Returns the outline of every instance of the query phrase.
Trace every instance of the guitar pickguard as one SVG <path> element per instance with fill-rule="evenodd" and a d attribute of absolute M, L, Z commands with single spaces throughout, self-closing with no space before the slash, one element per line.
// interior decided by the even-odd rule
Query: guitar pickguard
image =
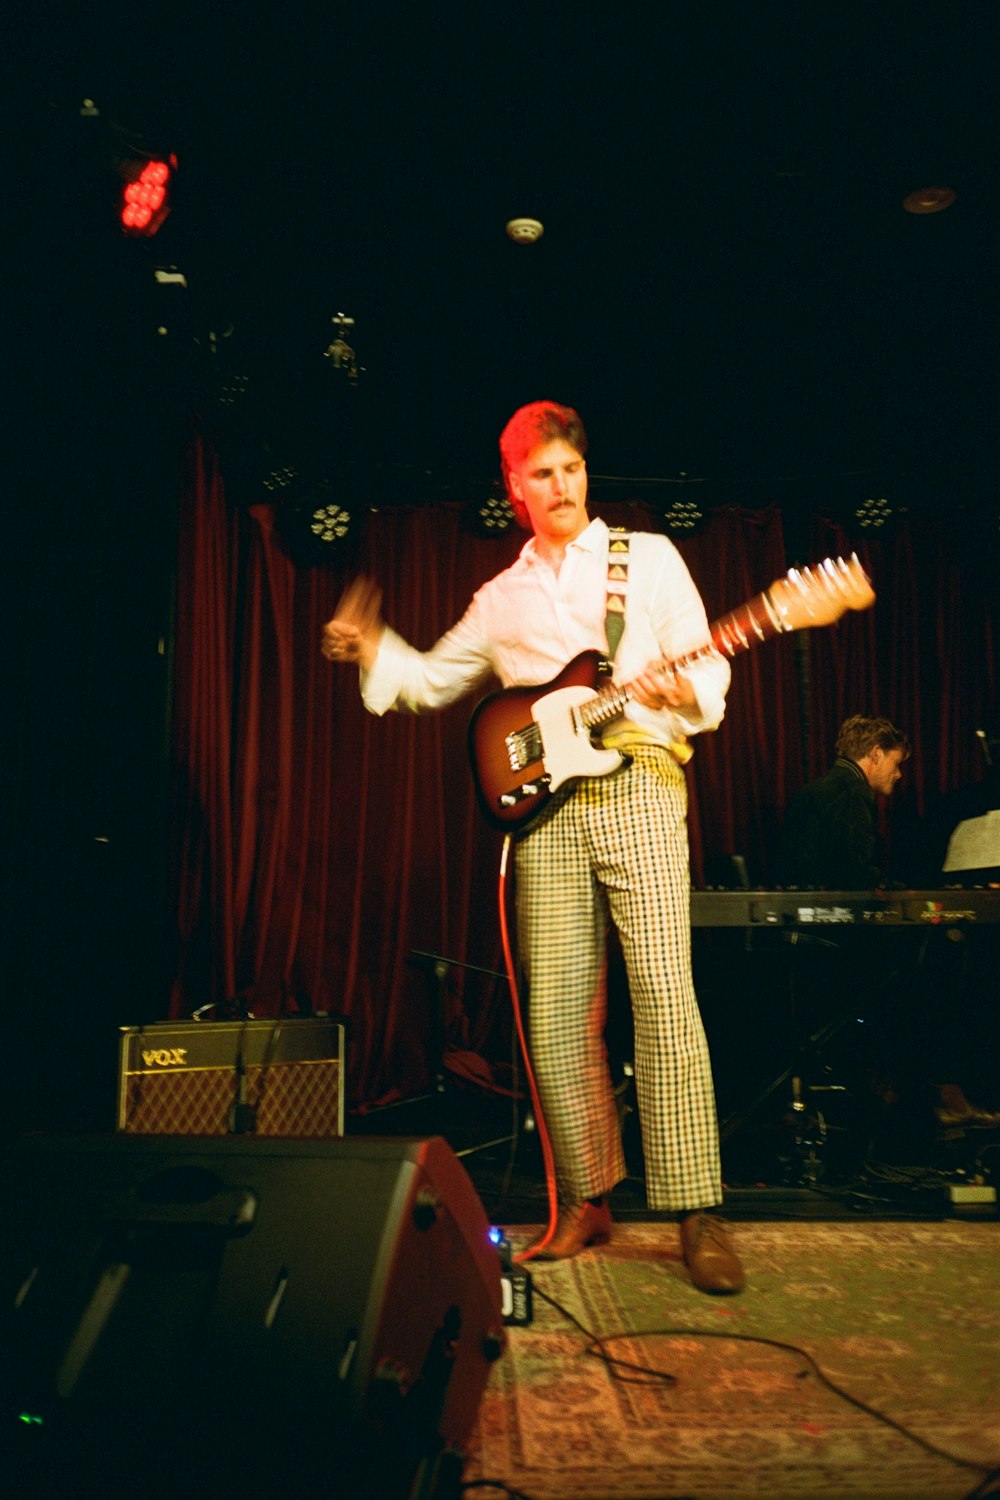
<path fill-rule="evenodd" d="M 589 730 L 581 722 L 574 709 L 596 696 L 592 688 L 569 686 L 547 693 L 536 701 L 532 708 L 532 716 L 541 731 L 542 758 L 548 777 L 548 787 L 551 794 L 567 781 L 584 776 L 602 776 L 620 767 L 624 759 L 618 751 L 605 749 L 592 742 Z"/>

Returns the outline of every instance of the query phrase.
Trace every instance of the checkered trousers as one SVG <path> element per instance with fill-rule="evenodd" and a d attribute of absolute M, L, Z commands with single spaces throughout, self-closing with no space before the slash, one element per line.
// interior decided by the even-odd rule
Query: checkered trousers
<path fill-rule="evenodd" d="M 520 955 L 528 976 L 530 1048 L 541 1104 L 553 1145 L 561 1202 L 576 1202 L 608 1191 L 625 1176 L 625 1161 L 603 1034 L 606 1015 L 606 942 L 609 918 L 615 922 L 622 944 L 634 1018 L 636 1091 L 646 1168 L 647 1197 L 650 1209 L 675 1211 L 716 1205 L 722 1201 L 717 1119 L 711 1065 L 691 972 L 687 797 L 685 776 L 667 749 L 644 744 L 630 749 L 634 764 L 618 773 L 582 780 L 564 801 L 557 795 L 544 816 L 516 845 L 516 896 Z"/>

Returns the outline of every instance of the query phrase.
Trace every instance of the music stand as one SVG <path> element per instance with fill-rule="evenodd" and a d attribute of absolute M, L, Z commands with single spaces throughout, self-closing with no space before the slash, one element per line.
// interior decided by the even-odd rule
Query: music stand
<path fill-rule="evenodd" d="M 1000 871 L 1000 809 L 993 809 L 981 816 L 964 820 L 956 826 L 950 837 L 942 870 L 943 875 L 965 876 L 966 880 L 975 878 L 979 884 L 997 879 Z"/>

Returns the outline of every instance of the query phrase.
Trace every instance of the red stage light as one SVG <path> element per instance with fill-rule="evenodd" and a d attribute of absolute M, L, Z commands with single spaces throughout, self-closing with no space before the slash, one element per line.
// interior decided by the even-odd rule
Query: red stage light
<path fill-rule="evenodd" d="M 169 193 L 172 165 L 176 164 L 173 159 L 169 162 L 162 160 L 148 161 L 136 179 L 127 182 L 123 191 L 120 218 L 125 233 L 150 236 L 156 233 L 169 211 Z"/>

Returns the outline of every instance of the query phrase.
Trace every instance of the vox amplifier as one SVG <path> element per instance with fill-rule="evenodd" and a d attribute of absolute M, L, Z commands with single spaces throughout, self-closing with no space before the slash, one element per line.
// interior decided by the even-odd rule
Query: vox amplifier
<path fill-rule="evenodd" d="M 337 1138 L 344 1134 L 345 1098 L 344 1073 L 344 1024 L 330 1019 L 299 1018 L 224 1022 L 170 1022 L 120 1028 L 119 1041 L 117 1130 L 137 1134 L 185 1135 L 255 1134 L 262 1136 Z"/>

